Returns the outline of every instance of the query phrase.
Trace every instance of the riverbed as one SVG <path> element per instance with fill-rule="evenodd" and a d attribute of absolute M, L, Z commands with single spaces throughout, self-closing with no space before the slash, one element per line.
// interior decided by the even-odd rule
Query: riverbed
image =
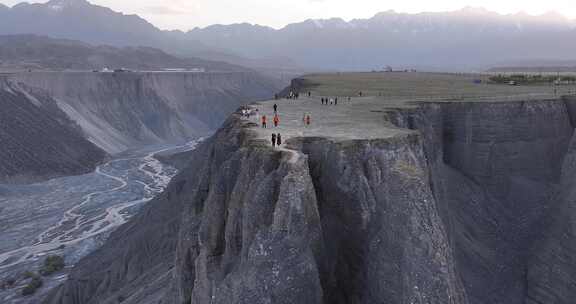
<path fill-rule="evenodd" d="M 29 185 L 0 185 L 0 303 L 36 303 L 42 295 L 65 279 L 68 271 L 78 260 L 100 247 L 113 230 L 127 221 L 147 202 L 162 191 L 177 172 L 175 168 L 162 163 L 155 158 L 154 154 L 194 149 L 200 140 L 196 140 L 183 144 L 150 146 L 134 151 L 126 152 L 97 167 L 95 171 L 89 174 L 54 179 L 45 182 Z M 52 276 L 43 278 L 44 286 L 32 297 L 21 297 L 21 290 L 26 283 L 22 274 L 28 271 L 37 272 L 47 255 L 59 255 L 65 258 L 66 270 Z M 8 288 L 2 289 L 1 283 L 9 279 L 16 279 L 15 285 Z"/>

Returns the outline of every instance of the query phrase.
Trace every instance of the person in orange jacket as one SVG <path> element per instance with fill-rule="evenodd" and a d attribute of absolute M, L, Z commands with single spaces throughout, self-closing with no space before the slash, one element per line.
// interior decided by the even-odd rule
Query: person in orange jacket
<path fill-rule="evenodd" d="M 279 121 L 280 123 L 279 116 L 276 114 L 273 119 L 274 126 L 277 127 L 278 127 Z"/>

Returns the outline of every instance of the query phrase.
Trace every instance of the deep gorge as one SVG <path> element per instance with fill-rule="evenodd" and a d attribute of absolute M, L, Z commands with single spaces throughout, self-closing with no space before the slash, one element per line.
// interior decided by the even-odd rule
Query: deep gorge
<path fill-rule="evenodd" d="M 414 130 L 405 135 L 373 140 L 336 141 L 328 138 L 293 138 L 288 143 L 294 152 L 275 151 L 253 136 L 250 125 L 240 120 L 238 114 L 232 115 L 215 135 L 190 155 L 189 165 L 171 183 L 167 190 L 148 205 L 134 220 L 118 229 L 104 247 L 79 263 L 63 286 L 54 291 L 45 303 L 113 303 L 120 294 L 129 303 L 155 303 L 151 298 L 167 303 L 380 303 L 447 303 L 568 303 L 576 293 L 574 286 L 562 282 L 576 270 L 570 250 L 575 247 L 569 212 L 572 208 L 570 184 L 573 173 L 573 100 L 567 99 L 490 103 L 425 103 L 409 109 L 391 109 L 383 115 L 392 127 L 409 127 Z M 136 287 L 145 282 L 154 282 L 155 289 Z"/>

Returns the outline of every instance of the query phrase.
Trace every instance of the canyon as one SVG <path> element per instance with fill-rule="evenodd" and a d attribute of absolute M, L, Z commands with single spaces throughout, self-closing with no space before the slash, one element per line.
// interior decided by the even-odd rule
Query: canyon
<path fill-rule="evenodd" d="M 261 129 L 257 118 L 243 118 L 238 111 L 230 116 L 216 133 L 186 155 L 189 164 L 172 179 L 166 190 L 148 203 L 136 216 L 115 231 L 101 248 L 80 261 L 70 272 L 67 280 L 48 295 L 44 303 L 240 303 L 570 303 L 576 294 L 571 278 L 576 275 L 575 246 L 573 219 L 574 131 L 576 100 L 570 95 L 554 96 L 545 89 L 499 86 L 477 87 L 478 92 L 490 92 L 493 96 L 449 96 L 440 89 L 464 88 L 446 74 L 403 75 L 342 74 L 308 76 L 294 81 L 291 89 L 312 94 L 311 98 L 262 102 L 250 106 L 271 117 L 273 104 L 278 103 L 281 123 L 279 128 Z M 333 84 L 374 77 L 385 77 L 387 84 L 412 76 L 412 83 L 394 89 L 395 96 L 366 95 L 357 98 L 357 87 Z M 320 98 L 349 89 L 337 105 L 321 105 Z M 268 142 L 272 132 L 282 133 L 286 143 L 273 149 Z M 306 127 L 301 120 L 304 113 L 312 116 L 312 124 Z M 429 84 L 424 89 L 414 84 L 420 76 Z M 435 91 L 438 98 L 423 100 L 416 95 L 428 96 Z"/>
<path fill-rule="evenodd" d="M 114 73 L 74 72 L 25 72 L 0 75 L 0 87 L 5 117 L 2 122 L 16 125 L 4 128 L 3 135 L 11 146 L 1 152 L 17 156 L 17 161 L 12 161 L 13 157 L 3 157 L 0 166 L 4 171 L 2 181 L 35 181 L 53 177 L 85 173 L 91 171 L 109 155 L 130 149 L 152 144 L 183 142 L 209 134 L 232 111 L 244 102 L 268 98 L 278 88 L 278 84 L 254 72 L 193 73 L 189 72 L 136 72 Z"/>
<path fill-rule="evenodd" d="M 7 288 L 3 283 L 0 289 L 0 301 L 11 303 L 38 303 L 48 290 L 65 280 L 71 267 L 83 257 L 99 248 L 116 228 L 125 223 L 155 196 L 162 191 L 178 170 L 167 162 L 161 162 L 155 156 L 192 150 L 206 135 L 211 134 L 232 111 L 242 104 L 269 98 L 280 88 L 277 83 L 253 71 L 235 72 L 47 72 L 5 73 L 0 75 L 0 102 L 3 108 L 0 136 L 2 143 L 0 169 L 0 283 L 15 281 L 14 286 Z M 44 278 L 44 287 L 33 296 L 23 297 L 20 290 L 26 285 L 26 273 L 33 272 L 40 268 L 46 255 L 62 255 L 66 261 L 67 268 L 58 275 Z"/>

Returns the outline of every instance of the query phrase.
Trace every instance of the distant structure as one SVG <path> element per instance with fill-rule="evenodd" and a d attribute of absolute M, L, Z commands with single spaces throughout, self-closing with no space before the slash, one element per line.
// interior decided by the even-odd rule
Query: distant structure
<path fill-rule="evenodd" d="M 401 69 L 395 70 L 390 66 L 386 66 L 383 71 L 384 72 L 391 73 L 395 72 L 396 73 L 402 73 L 417 72 L 417 70 L 415 69 Z"/>
<path fill-rule="evenodd" d="M 183 68 L 164 68 L 163 71 L 170 72 L 189 72 L 198 73 L 202 73 L 206 72 L 205 68 L 189 68 L 191 69 Z"/>
<path fill-rule="evenodd" d="M 206 72 L 205 68 L 193 68 L 189 70 L 191 71 L 189 72 L 202 73 Z"/>

